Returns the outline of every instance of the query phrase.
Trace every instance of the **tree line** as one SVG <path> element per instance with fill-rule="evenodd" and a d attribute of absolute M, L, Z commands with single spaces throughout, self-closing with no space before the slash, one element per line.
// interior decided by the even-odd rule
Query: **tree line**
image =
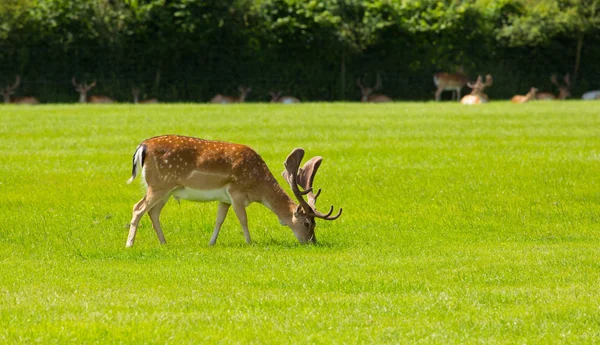
<path fill-rule="evenodd" d="M 381 92 L 397 100 L 433 100 L 433 73 L 441 71 L 453 72 L 461 66 L 473 81 L 479 75 L 493 74 L 495 84 L 487 91 L 492 99 L 509 98 L 532 87 L 557 92 L 549 79 L 551 75 L 570 73 L 574 98 L 591 89 L 600 89 L 600 29 L 599 0 L 418 0 L 229 0 L 97 0 L 83 1 L 61 0 L 5 0 L 0 3 L 0 88 L 21 75 L 19 93 L 34 95 L 44 102 L 74 102 L 78 97 L 71 84 L 72 78 L 97 82 L 96 92 L 124 101 L 132 100 L 131 89 L 137 86 L 146 97 L 157 97 L 162 101 L 207 101 L 217 93 L 236 94 L 239 85 L 253 87 L 247 101 L 268 101 L 268 92 L 280 90 L 303 100 L 360 100 L 357 77 L 365 84 L 374 84 L 377 74 L 382 80 Z"/>

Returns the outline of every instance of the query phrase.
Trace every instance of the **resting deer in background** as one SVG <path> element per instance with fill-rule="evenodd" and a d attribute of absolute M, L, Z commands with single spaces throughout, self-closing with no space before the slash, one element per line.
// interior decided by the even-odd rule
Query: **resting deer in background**
<path fill-rule="evenodd" d="M 227 96 L 220 94 L 215 95 L 210 101 L 210 103 L 230 104 L 231 103 L 242 103 L 244 102 L 246 98 L 248 93 L 251 91 L 251 87 L 247 87 L 239 86 L 238 89 L 240 91 L 240 95 L 239 97 Z"/>
<path fill-rule="evenodd" d="M 539 100 L 557 100 L 555 99 L 563 100 L 570 96 L 570 90 L 569 92 L 570 84 L 570 77 L 568 73 L 564 77 L 564 85 L 559 84 L 557 80 L 557 75 L 553 74 L 550 79 L 552 83 L 558 87 L 559 91 L 558 95 L 548 92 L 541 92 L 537 94 L 536 98 Z"/>
<path fill-rule="evenodd" d="M 482 78 L 480 74 L 475 83 L 468 82 L 467 86 L 472 89 L 471 94 L 464 96 L 461 100 L 461 104 L 478 104 L 487 103 L 489 99 L 487 95 L 482 91 L 487 87 L 491 86 L 493 83 L 492 77 L 489 73 L 486 77 L 485 82 L 482 82 Z"/>
<path fill-rule="evenodd" d="M 582 97 L 583 100 L 600 100 L 600 90 L 596 90 L 594 91 L 589 91 L 583 94 Z"/>
<path fill-rule="evenodd" d="M 289 104 L 300 103 L 300 101 L 298 98 L 291 96 L 281 96 L 282 92 L 282 91 L 275 92 L 271 91 L 268 93 L 270 94 L 272 98 L 270 102 L 273 103 L 278 103 Z"/>
<path fill-rule="evenodd" d="M 373 92 L 381 88 L 382 84 L 380 75 L 377 73 L 376 83 L 374 88 L 364 87 L 361 82 L 361 78 L 357 78 L 357 84 L 362 92 L 361 102 L 371 102 L 375 103 L 386 102 L 392 102 L 391 98 L 383 94 L 373 94 Z"/>
<path fill-rule="evenodd" d="M 158 100 L 156 98 L 152 98 L 146 99 L 140 101 L 139 99 L 140 89 L 136 87 L 133 87 L 132 90 L 133 100 L 134 104 L 153 104 L 158 103 Z"/>
<path fill-rule="evenodd" d="M 299 242 L 316 242 L 314 219 L 335 220 L 342 214 L 341 208 L 336 216 L 332 216 L 333 206 L 326 215 L 316 210 L 316 201 L 321 191 L 313 192 L 313 180 L 323 158 L 316 156 L 300 167 L 304 154 L 304 149 L 297 148 L 287 157 L 283 174 L 299 204 L 296 204 L 282 189 L 260 156 L 248 146 L 218 141 L 212 141 L 177 135 L 165 135 L 145 140 L 138 146 L 133 156 L 132 176 L 127 183 L 132 183 L 140 170 L 147 188 L 145 196 L 133 207 L 133 214 L 126 246 L 131 247 L 134 243 L 135 237 L 140 219 L 147 212 L 161 244 L 166 243 L 159 221 L 160 212 L 170 197 L 200 202 L 219 201 L 216 223 L 209 245 L 215 245 L 221 227 L 231 205 L 242 227 L 246 242 L 250 243 L 251 239 L 247 223 L 246 207 L 253 202 L 259 202 L 268 208 L 278 217 L 281 224 L 290 227 Z"/>
<path fill-rule="evenodd" d="M 39 104 L 39 100 L 36 98 L 31 96 L 17 97 L 11 97 L 20 84 L 21 79 L 19 75 L 17 75 L 14 85 L 8 85 L 0 89 L 0 93 L 2 94 L 3 98 L 5 104 L 29 104 L 33 105 L 35 104 Z"/>
<path fill-rule="evenodd" d="M 455 73 L 440 72 L 435 74 L 433 78 L 434 83 L 437 88 L 435 92 L 435 100 L 440 102 L 442 92 L 447 90 L 451 91 L 455 91 L 457 94 L 457 100 L 461 100 L 461 91 L 463 87 L 467 85 L 468 79 L 466 75 L 462 73 L 462 69 L 459 69 L 459 72 Z"/>
<path fill-rule="evenodd" d="M 90 84 L 84 83 L 77 83 L 75 77 L 72 78 L 72 83 L 76 90 L 80 95 L 79 99 L 79 103 L 114 103 L 113 99 L 107 96 L 95 96 L 93 95 L 88 97 L 87 94 L 90 90 L 96 86 L 96 81 L 94 81 Z"/>
<path fill-rule="evenodd" d="M 511 100 L 512 103 L 524 103 L 528 102 L 532 100 L 535 100 L 538 89 L 534 87 L 531 87 L 530 90 L 525 96 L 521 95 L 515 95 Z"/>

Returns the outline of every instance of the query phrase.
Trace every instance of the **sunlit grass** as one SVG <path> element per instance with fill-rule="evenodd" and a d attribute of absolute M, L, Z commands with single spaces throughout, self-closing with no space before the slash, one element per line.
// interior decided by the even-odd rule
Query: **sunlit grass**
<path fill-rule="evenodd" d="M 589 343 L 600 342 L 600 266 L 598 258 L 600 219 L 600 102 L 569 102 L 516 105 L 500 102 L 474 108 L 446 103 L 397 103 L 388 105 L 332 104 L 212 106 L 208 105 L 104 106 L 0 106 L 0 342 L 7 343 L 302 343 L 321 344 L 364 343 L 428 343 L 451 344 L 480 343 Z M 261 154 L 279 181 L 285 157 L 295 146 L 325 158 L 314 184 L 324 191 L 318 202 L 325 211 L 331 204 L 345 208 L 343 216 L 334 222 L 318 221 L 316 232 L 320 243 L 315 246 L 298 245 L 290 230 L 279 225 L 276 217 L 259 204 L 248 207 L 250 231 L 255 244 L 247 246 L 233 212 L 227 218 L 216 246 L 208 247 L 218 205 L 170 201 L 161 217 L 168 245 L 160 247 L 147 217 L 143 218 L 134 248 L 124 249 L 132 206 L 144 194 L 140 184 L 126 185 L 131 171 L 131 156 L 140 140 L 167 132 L 248 144 Z"/>

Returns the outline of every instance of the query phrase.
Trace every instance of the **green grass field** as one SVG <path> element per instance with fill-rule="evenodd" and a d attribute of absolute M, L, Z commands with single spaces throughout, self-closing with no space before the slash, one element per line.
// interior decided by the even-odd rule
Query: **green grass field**
<path fill-rule="evenodd" d="M 117 106 L 67 105 L 26 107 L 0 106 L 0 343 L 108 344 L 112 343 L 165 344 L 235 343 L 254 344 L 452 344 L 497 343 L 542 344 L 600 343 L 600 102 L 567 101 L 517 105 L 501 102 L 471 107 L 448 103 L 342 104 L 304 104 L 297 106 L 254 104 L 230 106 L 191 105 Z M 261 154 L 281 184 L 284 157 L 295 147 L 304 147 L 308 156 L 321 155 L 325 157 L 314 186 L 324 189 L 318 203 L 325 212 L 331 204 L 345 209 L 338 221 L 317 221 L 318 245 L 299 245 L 290 230 L 263 206 L 254 203 L 247 209 L 253 244 L 247 246 L 235 215 L 230 211 L 216 246 L 208 247 L 218 204 L 168 201 L 161 220 L 168 244 L 160 246 L 147 216 L 142 220 L 134 248 L 124 249 L 132 207 L 144 193 L 139 181 L 127 186 L 131 171 L 131 156 L 142 139 L 168 132 L 247 144 Z"/>

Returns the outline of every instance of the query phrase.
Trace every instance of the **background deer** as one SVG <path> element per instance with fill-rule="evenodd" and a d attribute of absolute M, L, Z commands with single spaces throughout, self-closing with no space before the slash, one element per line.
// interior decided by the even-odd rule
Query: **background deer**
<path fill-rule="evenodd" d="M 451 91 L 455 91 L 457 95 L 457 100 L 461 100 L 461 91 L 463 87 L 467 85 L 468 79 L 466 75 L 461 72 L 454 73 L 440 72 L 435 74 L 434 75 L 433 80 L 437 88 L 435 92 L 435 100 L 440 102 L 442 92 L 447 90 Z"/>
<path fill-rule="evenodd" d="M 158 100 L 156 98 L 152 98 L 146 99 L 140 101 L 139 99 L 140 89 L 136 87 L 133 87 L 132 90 L 133 100 L 134 104 L 153 104 L 158 103 Z"/>
<path fill-rule="evenodd" d="M 88 91 L 96 86 L 96 81 L 94 81 L 90 84 L 82 83 L 77 83 L 75 77 L 72 78 L 72 83 L 76 90 L 80 95 L 79 99 L 79 103 L 114 103 L 113 99 L 107 96 L 87 96 Z"/>
<path fill-rule="evenodd" d="M 570 90 L 569 92 L 570 84 L 570 77 L 568 73 L 563 77 L 564 85 L 559 84 L 557 80 L 557 75 L 553 74 L 550 79 L 552 83 L 558 87 L 559 91 L 558 95 L 548 92 L 541 92 L 537 94 L 536 98 L 539 100 L 557 100 L 555 99 L 563 100 L 570 96 Z"/>
<path fill-rule="evenodd" d="M 600 100 L 600 90 L 596 90 L 594 91 L 589 91 L 583 94 L 582 97 L 583 100 Z"/>
<path fill-rule="evenodd" d="M 133 208 L 133 214 L 126 246 L 131 247 L 134 243 L 135 237 L 140 219 L 147 212 L 161 244 L 166 243 L 159 220 L 160 212 L 171 195 L 175 198 L 201 202 L 212 201 L 219 201 L 216 223 L 209 245 L 215 245 L 221 227 L 231 205 L 242 227 L 246 242 L 250 243 L 251 239 L 247 223 L 246 207 L 253 202 L 259 202 L 276 214 L 281 224 L 289 226 L 299 242 L 316 242 L 314 231 L 316 218 L 327 220 L 337 219 L 342 214 L 342 208 L 337 215 L 332 216 L 333 205 L 327 214 L 317 211 L 315 204 L 321 190 L 314 194 L 312 186 L 315 175 L 323 158 L 316 156 L 300 167 L 304 154 L 304 149 L 297 148 L 287 157 L 283 174 L 299 204 L 296 204 L 282 189 L 260 156 L 248 146 L 224 142 L 174 135 L 166 135 L 147 139 L 140 144 L 133 155 L 132 175 L 128 183 L 133 181 L 141 168 L 142 176 L 147 187 L 146 194 Z"/>
<path fill-rule="evenodd" d="M 377 74 L 375 86 L 372 88 L 364 87 L 361 82 L 361 78 L 357 78 L 357 84 L 362 92 L 361 102 L 372 102 L 376 103 L 385 102 L 392 102 L 391 98 L 383 94 L 373 94 L 373 92 L 381 88 L 382 84 L 380 75 Z"/>
<path fill-rule="evenodd" d="M 227 96 L 220 94 L 215 95 L 210 101 L 210 103 L 230 104 L 231 103 L 242 103 L 244 102 L 246 98 L 248 93 L 251 91 L 251 87 L 247 87 L 239 86 L 238 89 L 240 91 L 240 95 L 239 97 Z"/>
<path fill-rule="evenodd" d="M 5 104 L 39 104 L 39 100 L 36 98 L 31 96 L 15 97 L 11 97 L 20 84 L 21 77 L 17 74 L 15 82 L 13 85 L 7 85 L 3 88 L 0 89 L 0 93 L 2 94 L 3 98 Z"/>
<path fill-rule="evenodd" d="M 271 91 L 268 93 L 270 94 L 272 98 L 270 102 L 273 103 L 278 103 L 289 104 L 300 103 L 300 101 L 298 98 L 291 96 L 281 96 L 282 92 L 282 91 L 275 92 Z"/>
<path fill-rule="evenodd" d="M 511 100 L 512 103 L 524 103 L 528 102 L 532 100 L 535 100 L 538 89 L 534 87 L 531 87 L 530 90 L 525 96 L 521 95 L 515 95 Z"/>
<path fill-rule="evenodd" d="M 491 86 L 493 83 L 492 77 L 489 73 L 486 77 L 485 82 L 482 82 L 482 78 L 480 74 L 475 83 L 468 82 L 467 86 L 472 89 L 471 94 L 464 96 L 461 100 L 461 104 L 476 104 L 487 103 L 489 99 L 487 95 L 482 91 L 487 87 Z"/>

